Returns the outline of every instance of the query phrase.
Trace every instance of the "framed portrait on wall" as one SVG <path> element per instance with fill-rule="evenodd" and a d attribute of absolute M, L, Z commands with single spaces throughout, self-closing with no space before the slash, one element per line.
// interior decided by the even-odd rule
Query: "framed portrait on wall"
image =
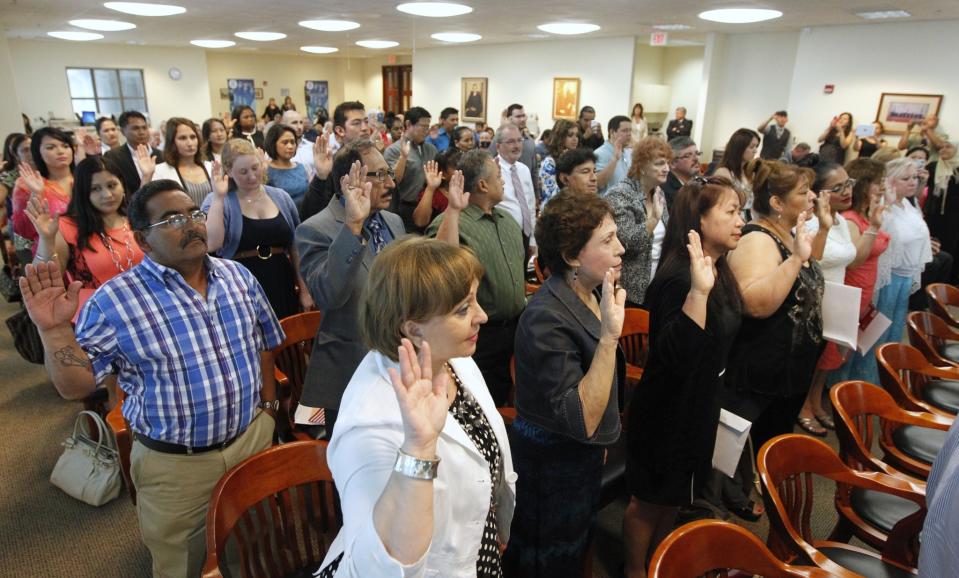
<path fill-rule="evenodd" d="M 559 119 L 576 120 L 578 117 L 579 103 L 580 83 L 580 78 L 560 78 L 558 77 L 553 79 L 553 100 L 552 115 L 553 119 Z"/>
<path fill-rule="evenodd" d="M 263 100 L 264 96 L 263 95 L 263 89 L 261 88 L 255 88 L 254 91 L 255 99 L 258 100 Z"/>
<path fill-rule="evenodd" d="M 928 116 L 934 114 L 938 116 L 944 95 L 926 94 L 882 93 L 876 117 L 877 120 L 883 123 L 885 133 L 894 134 L 902 134 L 908 130 L 911 123 L 920 122 Z"/>
<path fill-rule="evenodd" d="M 488 79 L 484 77 L 473 77 L 467 78 L 461 78 L 462 96 L 462 105 L 460 115 L 461 121 L 468 122 L 486 122 L 487 114 L 487 91 Z"/>

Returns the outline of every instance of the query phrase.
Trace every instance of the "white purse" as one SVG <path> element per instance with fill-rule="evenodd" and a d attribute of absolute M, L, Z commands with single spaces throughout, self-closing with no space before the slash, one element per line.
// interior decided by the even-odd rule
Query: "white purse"
<path fill-rule="evenodd" d="M 119 459 L 113 434 L 99 415 L 90 411 L 81 411 L 77 417 L 72 435 L 63 442 L 65 449 L 55 465 L 50 479 L 51 483 L 72 497 L 93 506 L 100 506 L 114 499 L 119 495 L 122 483 Z M 95 423 L 98 430 L 98 442 L 93 440 L 89 430 L 89 422 Z"/>

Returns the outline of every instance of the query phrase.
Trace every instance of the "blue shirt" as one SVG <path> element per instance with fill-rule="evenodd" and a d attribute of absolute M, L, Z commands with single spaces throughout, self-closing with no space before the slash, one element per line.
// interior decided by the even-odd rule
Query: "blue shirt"
<path fill-rule="evenodd" d="M 298 207 L 309 188 L 309 182 L 307 168 L 302 164 L 296 164 L 292 167 L 287 169 L 281 169 L 270 166 L 267 167 L 267 185 L 281 189 L 287 192 Z"/>
<path fill-rule="evenodd" d="M 250 272 L 239 263 L 209 257 L 205 259 L 208 285 L 206 301 L 174 270 L 156 263 L 147 255 L 139 265 L 103 284 L 84 305 L 76 326 L 77 341 L 90 358 L 97 383 L 111 374 L 118 374 L 118 386 L 127 394 L 121 410 L 134 432 L 160 441 L 198 447 L 224 442 L 242 433 L 254 418 L 263 380 L 259 353 L 277 346 L 286 338 L 263 290 Z"/>
<path fill-rule="evenodd" d="M 950 428 L 945 442 L 933 464 L 926 488 L 927 513 L 922 530 L 922 547 L 919 555 L 918 568 L 919 576 L 923 578 L 935 578 L 958 575 L 959 571 L 959 494 L 959 419 Z"/>
<path fill-rule="evenodd" d="M 445 128 L 441 127 L 436 138 L 435 139 L 430 136 L 426 137 L 425 141 L 434 145 L 439 153 L 449 148 L 451 142 L 450 137 L 445 130 Z"/>
<path fill-rule="evenodd" d="M 626 178 L 631 165 L 632 149 L 627 147 L 623 151 L 621 156 L 613 173 L 608 180 L 606 186 L 598 188 L 597 193 L 601 195 L 606 192 L 609 188 L 621 182 Z M 612 162 L 614 155 L 614 148 L 611 142 L 608 141 L 594 151 L 597 157 L 596 168 L 597 173 L 601 172 Z"/>

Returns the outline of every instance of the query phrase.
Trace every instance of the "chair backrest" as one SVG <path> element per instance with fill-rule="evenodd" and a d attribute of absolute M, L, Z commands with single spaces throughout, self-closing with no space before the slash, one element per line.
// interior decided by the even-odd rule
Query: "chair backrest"
<path fill-rule="evenodd" d="M 930 379 L 937 378 L 957 380 L 959 376 L 959 368 L 945 368 L 932 365 L 918 349 L 909 345 L 898 343 L 888 343 L 877 348 L 876 353 L 881 385 L 893 398 L 899 406 L 906 410 L 927 412 L 942 415 L 950 414 L 924 401 L 923 388 Z"/>
<path fill-rule="evenodd" d="M 726 569 L 737 569 L 753 574 L 786 578 L 800 577 L 807 578 L 828 578 L 833 575 L 822 569 L 810 567 L 790 566 L 777 559 L 769 549 L 753 533 L 735 524 L 714 520 L 701 520 L 686 524 L 672 532 L 658 547 L 651 560 L 648 575 L 652 578 L 688 578 L 705 575 L 717 570 L 720 576 L 727 576 Z"/>
<path fill-rule="evenodd" d="M 959 288 L 952 285 L 941 283 L 934 283 L 927 285 L 925 290 L 927 295 L 930 309 L 934 314 L 941 318 L 952 326 L 959 328 L 959 321 L 949 309 L 949 306 L 955 307 L 959 307 Z"/>
<path fill-rule="evenodd" d="M 909 560 L 911 551 L 919 551 L 916 547 L 925 513 L 924 485 L 876 472 L 864 473 L 855 471 L 844 464 L 836 453 L 823 441 L 799 434 L 778 435 L 760 449 L 757 462 L 770 521 L 770 546 L 779 558 L 793 555 L 804 556 L 821 568 L 833 569 L 839 567 L 813 546 L 816 541 L 812 531 L 811 518 L 814 507 L 813 475 L 828 478 L 839 484 L 882 492 L 910 500 L 920 506 L 920 511 L 897 523 L 883 552 L 884 558 L 888 553 L 897 562 Z"/>
<path fill-rule="evenodd" d="M 548 270 L 544 270 L 541 266 L 537 256 L 533 258 L 533 262 L 535 274 L 538 281 L 541 285 L 549 276 Z"/>
<path fill-rule="evenodd" d="M 318 311 L 312 311 L 285 317 L 280 322 L 286 336 L 285 340 L 272 351 L 276 367 L 285 377 L 284 383 L 280 384 L 278 395 L 281 402 L 282 418 L 278 420 L 280 427 L 291 430 L 294 426 L 293 420 L 298 402 L 302 394 L 305 375 L 314 340 L 322 319 L 322 313 Z"/>
<path fill-rule="evenodd" d="M 226 545 L 229 539 L 235 539 L 239 547 L 241 574 L 243 578 L 281 578 L 304 568 L 319 566 L 342 524 L 342 517 L 331 473 L 326 462 L 326 441 L 300 441 L 275 446 L 245 460 L 226 473 L 214 489 L 206 520 L 207 557 L 203 577 L 219 576 L 219 564 L 225 564 Z"/>
<path fill-rule="evenodd" d="M 959 341 L 959 332 L 950 327 L 948 323 L 941 318 L 926 311 L 915 311 L 908 314 L 907 319 L 907 331 L 910 343 L 919 350 L 931 364 L 946 367 L 959 367 L 959 365 L 945 358 L 940 353 L 948 341 Z"/>
<path fill-rule="evenodd" d="M 624 323 L 619 342 L 624 352 L 627 362 L 638 367 L 644 367 L 647 360 L 649 345 L 649 312 L 645 309 L 629 307 L 625 309 Z"/>

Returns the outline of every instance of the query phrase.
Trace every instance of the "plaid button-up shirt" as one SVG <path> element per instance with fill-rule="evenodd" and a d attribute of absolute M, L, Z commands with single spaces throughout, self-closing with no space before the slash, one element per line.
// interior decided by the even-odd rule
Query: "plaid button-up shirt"
<path fill-rule="evenodd" d="M 102 285 L 85 304 L 76 326 L 77 340 L 89 357 L 98 384 L 110 374 L 118 374 L 118 385 L 127 395 L 121 410 L 133 431 L 156 440 L 195 447 L 211 445 L 229 440 L 242 433 L 253 419 L 263 381 L 259 353 L 279 345 L 285 336 L 262 288 L 250 272 L 239 263 L 206 257 L 208 287 L 205 301 L 174 269 L 157 264 L 147 256 L 139 265 Z"/>

